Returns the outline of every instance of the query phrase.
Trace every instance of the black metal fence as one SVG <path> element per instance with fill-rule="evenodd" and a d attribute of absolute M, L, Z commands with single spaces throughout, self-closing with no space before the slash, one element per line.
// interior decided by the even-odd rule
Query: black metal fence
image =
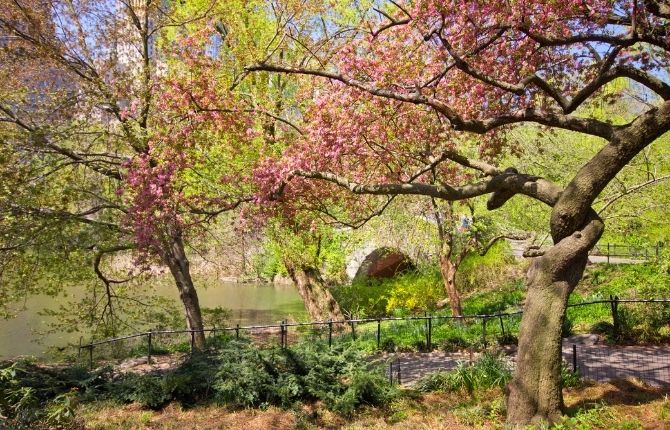
<path fill-rule="evenodd" d="M 630 378 L 636 378 L 654 386 L 670 387 L 670 355 L 667 348 L 659 345 L 629 346 L 583 345 L 572 345 L 571 348 L 564 346 L 563 354 L 564 360 L 569 366 L 571 370 L 586 379 L 600 382 Z"/>
<path fill-rule="evenodd" d="M 365 318 L 330 321 L 298 322 L 282 321 L 278 324 L 207 328 L 203 330 L 209 345 L 216 345 L 217 336 L 224 335 L 237 338 L 244 337 L 259 345 L 277 345 L 283 347 L 301 341 L 326 343 L 331 347 L 334 343 L 359 342 L 363 348 L 371 351 L 432 351 L 436 346 L 445 351 L 463 349 L 484 349 L 494 342 L 501 344 L 515 344 L 522 311 L 489 314 L 456 316 L 444 315 L 429 315 L 409 317 Z M 186 353 L 193 352 L 195 345 L 195 330 L 182 329 L 178 330 L 155 330 L 81 344 L 78 348 L 78 359 L 86 362 L 92 368 L 97 360 L 103 360 L 112 358 L 145 357 L 149 364 L 156 355 L 177 351 Z M 612 339 L 620 339 L 626 330 L 626 324 L 622 322 L 621 304 L 637 304 L 647 306 L 655 304 L 670 304 L 670 299 L 621 299 L 612 296 L 610 299 L 568 304 L 568 318 L 572 312 L 585 307 L 599 308 L 602 316 L 612 331 Z M 465 345 L 463 339 L 467 339 L 469 343 Z"/>
<path fill-rule="evenodd" d="M 606 257 L 609 264 L 611 258 L 624 258 L 634 260 L 651 260 L 659 257 L 664 245 L 660 243 L 658 243 L 652 247 L 646 246 L 619 244 L 607 243 L 603 244 L 597 244 L 591 251 L 589 255 Z"/>

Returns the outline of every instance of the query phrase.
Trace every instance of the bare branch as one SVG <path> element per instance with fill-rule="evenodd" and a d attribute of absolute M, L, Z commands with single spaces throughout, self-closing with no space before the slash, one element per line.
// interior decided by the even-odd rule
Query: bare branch
<path fill-rule="evenodd" d="M 598 210 L 598 214 L 601 215 L 611 206 L 619 200 L 628 195 L 632 194 L 645 188 L 649 186 L 654 185 L 660 182 L 670 179 L 670 175 L 660 177 L 651 179 L 642 183 L 629 187 L 619 194 L 607 200 L 604 206 Z"/>
<path fill-rule="evenodd" d="M 486 255 L 491 248 L 499 241 L 505 239 L 520 240 L 524 240 L 529 238 L 531 234 L 525 233 L 521 233 L 517 234 L 511 233 L 504 233 L 506 234 L 501 234 L 494 237 L 489 240 L 479 251 L 479 255 L 482 256 Z"/>

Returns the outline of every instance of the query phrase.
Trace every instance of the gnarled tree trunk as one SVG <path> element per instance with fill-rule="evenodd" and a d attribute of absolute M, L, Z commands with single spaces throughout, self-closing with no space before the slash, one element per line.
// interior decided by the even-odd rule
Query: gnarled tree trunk
<path fill-rule="evenodd" d="M 520 330 L 516 375 L 509 385 L 507 419 L 509 424 L 521 426 L 530 422 L 555 421 L 562 412 L 562 397 L 560 381 L 561 343 L 561 328 L 569 295 L 582 277 L 589 250 L 596 244 L 604 229 L 603 222 L 591 206 L 603 189 L 631 159 L 670 127 L 670 103 L 666 102 L 660 108 L 648 111 L 626 126 L 612 132 L 608 143 L 580 169 L 572 180 L 560 193 L 552 192 L 546 201 L 553 206 L 550 222 L 551 232 L 555 245 L 533 263 L 527 277 L 528 292 Z M 488 208 L 497 208 L 514 193 L 494 193 L 488 203 Z"/>
<path fill-rule="evenodd" d="M 588 252 L 598 240 L 603 230 L 602 221 L 596 216 L 588 220 L 585 227 L 560 241 L 546 252 L 543 256 L 537 257 L 532 262 L 527 275 L 527 289 L 526 302 L 521 323 L 515 376 L 508 386 L 507 419 L 509 424 L 523 426 L 529 423 L 556 422 L 561 416 L 563 408 L 562 390 L 560 377 L 562 360 L 561 347 L 561 331 L 569 296 L 581 278 L 588 259 Z"/>
<path fill-rule="evenodd" d="M 189 330 L 194 330 L 194 347 L 200 350 L 204 349 L 205 345 L 205 340 L 202 317 L 197 293 L 190 274 L 189 263 L 186 255 L 180 231 L 173 234 L 169 245 L 162 254 L 164 262 L 168 267 L 173 277 L 179 292 L 180 299 L 184 307 L 187 326 Z"/>
<path fill-rule="evenodd" d="M 289 275 L 295 284 L 311 319 L 316 321 L 339 320 L 344 320 L 344 315 L 339 305 L 334 298 L 322 279 L 319 272 L 316 268 L 295 265 L 285 261 L 284 263 Z"/>

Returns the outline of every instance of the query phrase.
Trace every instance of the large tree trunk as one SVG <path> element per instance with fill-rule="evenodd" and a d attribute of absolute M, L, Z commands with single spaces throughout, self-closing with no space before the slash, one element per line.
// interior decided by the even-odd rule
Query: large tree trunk
<path fill-rule="evenodd" d="M 302 267 L 285 262 L 285 266 L 291 278 L 295 284 L 311 319 L 316 321 L 339 320 L 344 320 L 344 315 L 340 307 L 323 281 L 318 270 L 310 267 Z"/>
<path fill-rule="evenodd" d="M 507 414 L 508 424 L 522 426 L 531 422 L 554 421 L 560 416 L 562 405 L 560 381 L 560 334 L 568 297 L 582 276 L 589 250 L 595 245 L 603 231 L 603 222 L 591 208 L 593 202 L 605 187 L 626 164 L 646 146 L 662 135 L 670 126 L 670 104 L 666 101 L 660 108 L 651 110 L 641 115 L 627 126 L 617 129 L 610 138 L 610 142 L 582 167 L 565 189 L 557 196 L 555 190 L 546 195 L 546 201 L 553 206 L 550 222 L 551 233 L 555 244 L 547 253 L 532 264 L 527 277 L 528 293 L 519 336 L 519 347 L 516 372 L 509 388 Z M 490 210 L 499 207 L 514 194 L 509 192 L 493 193 L 487 205 Z"/>
<path fill-rule="evenodd" d="M 453 316 L 458 316 L 462 315 L 461 298 L 456 286 L 456 280 L 457 266 L 448 255 L 440 254 L 439 259 L 440 271 L 442 276 L 445 290 L 448 298 L 439 302 L 438 307 L 446 305 L 447 300 Z"/>
<path fill-rule="evenodd" d="M 172 234 L 172 238 L 168 248 L 163 254 L 164 263 L 168 266 L 177 286 L 181 301 L 184 307 L 188 330 L 194 330 L 194 347 L 200 350 L 205 349 L 205 338 L 201 312 L 198 296 L 190 274 L 189 263 L 185 251 L 181 234 Z"/>
<path fill-rule="evenodd" d="M 560 377 L 561 363 L 561 328 L 564 320 L 568 298 L 582 276 L 588 257 L 588 250 L 598 241 L 603 229 L 602 222 L 597 218 L 590 218 L 584 228 L 556 244 L 543 255 L 532 262 L 527 275 L 527 295 L 521 324 L 515 374 L 513 379 L 508 386 L 507 417 L 508 424 L 525 427 L 528 423 L 555 422 L 562 416 L 563 403 Z"/>

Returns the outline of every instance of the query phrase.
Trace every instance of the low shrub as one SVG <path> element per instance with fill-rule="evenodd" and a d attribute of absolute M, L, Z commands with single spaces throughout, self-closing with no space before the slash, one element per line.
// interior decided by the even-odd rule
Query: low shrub
<path fill-rule="evenodd" d="M 502 356 L 489 353 L 484 353 L 475 363 L 471 364 L 461 363 L 453 371 L 443 371 L 437 372 L 427 375 L 420 379 L 415 384 L 415 388 L 419 391 L 423 392 L 438 391 L 459 391 L 463 390 L 472 395 L 477 391 L 497 387 L 503 388 L 511 378 L 511 371 L 509 366 Z"/>
<path fill-rule="evenodd" d="M 0 428 L 19 429 L 64 428 L 74 424 L 74 398 L 89 395 L 99 389 L 105 382 L 109 374 L 106 368 L 92 373 L 80 367 L 46 367 L 27 360 L 0 363 L 0 414 L 6 418 L 0 423 Z"/>
<path fill-rule="evenodd" d="M 171 401 L 178 401 L 186 406 L 208 401 L 240 407 L 262 407 L 271 405 L 288 408 L 299 401 L 323 401 L 327 407 L 337 412 L 349 414 L 362 405 L 378 405 L 395 396 L 395 389 L 389 385 L 380 369 L 371 368 L 360 352 L 337 345 L 331 349 L 318 345 L 303 345 L 293 349 L 272 348 L 259 349 L 245 341 L 231 340 L 215 353 L 194 355 L 175 371 L 164 375 L 129 375 L 110 384 L 108 398 L 123 402 L 137 402 L 148 408 L 158 408 Z"/>
<path fill-rule="evenodd" d="M 440 342 L 439 347 L 442 350 L 446 352 L 455 352 L 466 348 L 471 345 L 469 341 L 459 333 L 452 333 Z"/>
<path fill-rule="evenodd" d="M 580 375 L 579 371 L 575 372 L 569 367 L 564 363 L 562 363 L 561 370 L 561 379 L 562 387 L 574 387 L 580 385 L 582 381 L 581 375 Z"/>
<path fill-rule="evenodd" d="M 514 345 L 518 344 L 518 337 L 508 332 L 503 335 L 502 334 L 496 337 L 496 338 L 498 345 L 502 346 L 509 345 Z"/>
<path fill-rule="evenodd" d="M 215 351 L 194 354 L 176 369 L 163 373 L 113 375 L 109 369 L 91 372 L 78 368 L 53 369 L 40 367 L 28 362 L 5 363 L 0 365 L 0 414 L 7 418 L 0 425 L 14 429 L 62 428 L 74 422 L 74 405 L 78 401 L 91 401 L 104 400 L 122 403 L 137 403 L 147 408 L 158 409 L 175 400 L 187 407 L 200 403 L 212 402 L 241 407 L 263 407 L 268 406 L 291 407 L 298 402 L 322 401 L 326 407 L 338 413 L 349 414 L 366 405 L 381 406 L 399 394 L 397 389 L 389 384 L 380 366 L 371 366 L 361 351 L 342 345 L 334 345 L 332 349 L 320 344 L 304 344 L 291 349 L 274 348 L 260 349 L 248 342 L 222 338 L 218 341 L 221 348 Z"/>
<path fill-rule="evenodd" d="M 380 347 L 382 351 L 387 352 L 396 352 L 397 348 L 397 346 L 394 340 L 389 338 L 390 339 L 386 339 L 381 343 Z"/>
<path fill-rule="evenodd" d="M 443 298 L 444 294 L 441 275 L 438 269 L 434 269 L 402 274 L 389 279 L 378 280 L 374 279 L 368 279 L 348 285 L 339 286 L 332 290 L 337 302 L 351 315 L 374 318 L 392 315 L 401 316 L 419 312 L 436 310 L 436 303 Z"/>
<path fill-rule="evenodd" d="M 573 322 L 571 318 L 570 318 L 566 315 L 563 321 L 561 328 L 561 336 L 564 338 L 573 335 Z"/>
<path fill-rule="evenodd" d="M 157 409 L 168 403 L 172 398 L 172 393 L 168 386 L 166 376 L 149 374 L 145 375 L 134 374 L 130 373 L 110 385 L 108 395 L 113 399 L 126 403 L 130 403 L 135 402 L 152 409 Z"/>

